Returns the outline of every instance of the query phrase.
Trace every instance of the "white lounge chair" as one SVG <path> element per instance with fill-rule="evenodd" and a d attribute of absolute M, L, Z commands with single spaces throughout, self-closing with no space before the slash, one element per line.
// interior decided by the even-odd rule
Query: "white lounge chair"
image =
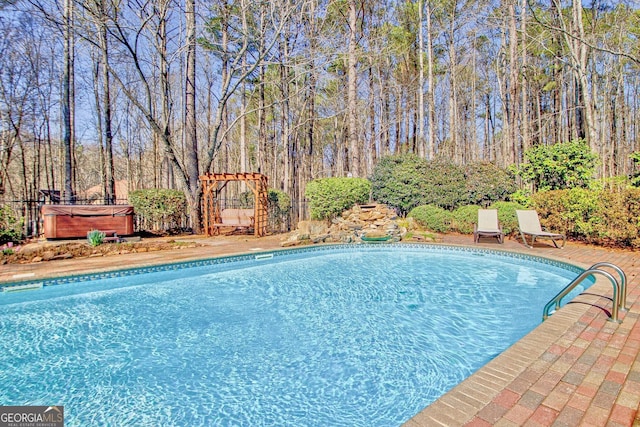
<path fill-rule="evenodd" d="M 474 242 L 478 244 L 480 237 L 496 237 L 499 243 L 503 243 L 504 239 L 504 235 L 499 223 L 497 210 L 493 209 L 480 209 L 478 212 L 478 220 L 474 227 Z"/>
<path fill-rule="evenodd" d="M 563 248 L 566 242 L 566 236 L 563 234 L 550 232 L 542 229 L 537 212 L 534 210 L 516 210 L 519 226 L 520 234 L 526 247 L 532 248 L 536 238 L 546 238 L 551 240 L 556 248 Z M 526 239 L 526 235 L 531 235 L 531 244 L 529 245 Z M 562 239 L 562 245 L 559 247 L 555 240 Z"/>

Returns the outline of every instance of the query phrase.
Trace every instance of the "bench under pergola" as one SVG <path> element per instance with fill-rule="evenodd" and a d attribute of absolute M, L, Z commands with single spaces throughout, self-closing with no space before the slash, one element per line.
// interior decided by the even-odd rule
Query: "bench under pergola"
<path fill-rule="evenodd" d="M 268 177 L 259 173 L 208 173 L 199 177 L 203 187 L 203 209 L 204 231 L 207 236 L 219 235 L 221 227 L 232 227 L 253 228 L 255 238 L 266 235 L 267 223 L 268 192 L 267 187 Z M 226 209 L 222 206 L 220 194 L 229 182 L 244 182 L 254 195 L 254 209 Z"/>

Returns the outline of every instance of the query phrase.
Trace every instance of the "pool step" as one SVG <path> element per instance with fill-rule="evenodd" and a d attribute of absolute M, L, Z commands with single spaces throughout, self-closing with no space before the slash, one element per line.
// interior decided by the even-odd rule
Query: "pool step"
<path fill-rule="evenodd" d="M 33 290 L 40 289 L 44 286 L 42 282 L 37 282 L 39 283 L 31 283 L 22 285 L 8 286 L 1 287 L 0 290 L 2 292 L 15 292 Z"/>

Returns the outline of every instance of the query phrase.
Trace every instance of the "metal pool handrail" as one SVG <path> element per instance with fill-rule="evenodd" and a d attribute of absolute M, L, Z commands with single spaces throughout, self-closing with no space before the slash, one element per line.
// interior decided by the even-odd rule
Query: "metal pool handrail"
<path fill-rule="evenodd" d="M 545 305 L 543 312 L 543 321 L 549 317 L 551 308 L 555 306 L 555 310 L 559 309 L 561 300 L 587 277 L 599 274 L 609 279 L 612 284 L 613 290 L 613 305 L 609 320 L 615 322 L 619 323 L 618 314 L 618 309 L 626 310 L 626 276 L 622 270 L 613 264 L 605 262 L 600 262 L 595 264 L 579 275 Z M 619 283 L 613 275 L 599 268 L 606 267 L 614 269 L 619 273 L 621 281 Z"/>
<path fill-rule="evenodd" d="M 605 267 L 610 268 L 618 272 L 620 279 L 619 286 L 620 284 L 620 296 L 619 294 L 620 301 L 619 308 L 623 311 L 627 311 L 626 304 L 627 293 L 626 290 L 626 281 L 627 283 L 626 275 L 622 269 L 616 265 L 608 262 L 598 262 L 590 267 L 589 270 L 594 269 L 598 269 L 601 267 Z"/>

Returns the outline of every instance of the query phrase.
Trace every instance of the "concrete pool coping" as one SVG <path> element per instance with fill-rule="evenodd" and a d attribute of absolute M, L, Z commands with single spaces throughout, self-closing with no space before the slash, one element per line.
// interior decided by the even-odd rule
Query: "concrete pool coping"
<path fill-rule="evenodd" d="M 510 251 L 547 258 L 585 268 L 599 261 L 611 262 L 621 267 L 627 275 L 627 306 L 630 310 L 619 315 L 623 322 L 619 324 L 607 321 L 611 303 L 611 283 L 601 278 L 572 304 L 565 306 L 529 334 L 407 422 L 405 426 L 547 426 L 558 425 L 631 426 L 636 421 L 640 396 L 640 329 L 636 325 L 640 311 L 638 296 L 640 289 L 638 281 L 639 266 L 637 252 L 616 250 L 569 243 L 563 250 L 556 249 L 543 242 L 530 250 L 516 240 L 506 240 L 502 246 L 492 241 L 474 244 L 471 236 L 446 235 L 441 239 L 444 244 Z M 146 266 L 221 256 L 280 249 L 281 236 L 257 238 L 246 236 L 214 237 L 188 236 L 177 240 L 195 241 L 205 246 L 175 250 L 45 262 L 34 264 L 9 264 L 0 266 L 0 283 L 19 280 L 28 280 Z"/>

